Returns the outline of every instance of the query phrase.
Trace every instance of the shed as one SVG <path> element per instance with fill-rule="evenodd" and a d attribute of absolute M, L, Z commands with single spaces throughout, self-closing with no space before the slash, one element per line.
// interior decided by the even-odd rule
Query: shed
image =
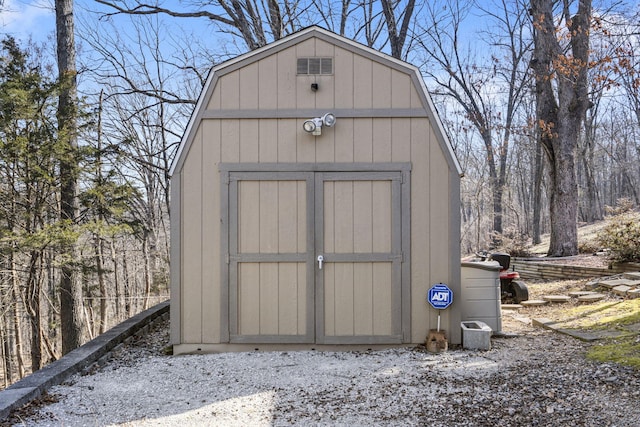
<path fill-rule="evenodd" d="M 438 314 L 426 301 L 428 290 L 434 283 L 447 283 L 454 293 L 454 303 L 442 315 L 442 327 L 449 332 L 449 342 L 460 343 L 460 314 L 455 293 L 460 291 L 460 168 L 417 68 L 321 28 L 313 26 L 214 67 L 208 77 L 171 168 L 171 339 L 175 353 L 278 348 L 282 349 L 404 345 L 423 343 L 430 329 L 435 328 Z"/>

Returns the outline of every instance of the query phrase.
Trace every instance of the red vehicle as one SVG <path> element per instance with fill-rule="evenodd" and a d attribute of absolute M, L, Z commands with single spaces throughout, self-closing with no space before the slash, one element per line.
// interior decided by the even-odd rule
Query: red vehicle
<path fill-rule="evenodd" d="M 486 252 L 476 254 L 483 261 L 491 260 L 496 261 L 500 264 L 501 268 L 499 275 L 501 288 L 501 299 L 502 303 L 513 303 L 517 304 L 523 301 L 527 301 L 529 298 L 528 288 L 524 282 L 520 280 L 520 276 L 518 272 L 513 271 L 509 271 L 510 263 L 510 255 L 506 253 L 495 253 L 489 254 Z"/>

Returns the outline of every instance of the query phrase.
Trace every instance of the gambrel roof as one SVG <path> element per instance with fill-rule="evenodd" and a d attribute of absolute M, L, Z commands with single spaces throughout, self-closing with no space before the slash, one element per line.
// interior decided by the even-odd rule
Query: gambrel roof
<path fill-rule="evenodd" d="M 258 61 L 313 38 L 319 39 L 411 76 L 411 80 L 420 98 L 421 108 L 403 109 L 399 111 L 386 109 L 385 113 L 372 109 L 348 110 L 351 117 L 390 117 L 400 117 L 404 116 L 428 118 L 441 148 L 447 160 L 449 167 L 462 176 L 462 170 L 417 67 L 370 48 L 317 26 L 311 26 L 263 47 L 222 63 L 212 68 L 188 124 L 170 170 L 171 176 L 183 167 L 185 159 L 202 120 L 209 119 L 238 118 L 238 110 L 221 110 L 217 111 L 207 110 L 216 86 L 222 77 Z M 318 109 L 289 109 L 280 110 L 259 110 L 245 111 L 241 117 L 248 118 L 312 117 L 318 114 Z M 339 119 L 344 111 L 334 108 L 333 112 Z"/>

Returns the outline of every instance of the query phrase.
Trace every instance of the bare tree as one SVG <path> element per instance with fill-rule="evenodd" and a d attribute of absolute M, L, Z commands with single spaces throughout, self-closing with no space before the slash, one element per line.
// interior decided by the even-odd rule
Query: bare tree
<path fill-rule="evenodd" d="M 526 10 L 521 2 L 512 3 L 505 0 L 499 1 L 490 8 L 482 9 L 487 17 L 496 24 L 494 33 L 488 35 L 488 48 L 494 51 L 485 62 L 486 54 L 478 56 L 462 41 L 461 26 L 475 3 L 447 0 L 444 6 L 439 4 L 426 6 L 429 15 L 423 26 L 420 41 L 426 60 L 423 70 L 436 86 L 434 93 L 447 96 L 458 104 L 479 135 L 484 146 L 493 200 L 493 230 L 499 235 L 503 230 L 503 194 L 506 182 L 507 162 L 518 106 L 527 90 L 526 81 L 527 60 L 531 46 L 525 34 Z"/>
<path fill-rule="evenodd" d="M 577 224 L 578 196 L 576 177 L 575 153 L 578 145 L 578 140 L 585 114 L 590 105 L 588 94 L 589 34 L 591 19 L 591 0 L 579 0 L 576 13 L 572 15 L 569 1 L 545 0 L 531 0 L 531 12 L 533 21 L 535 46 L 532 67 L 536 81 L 537 109 L 537 123 L 540 129 L 540 140 L 549 161 L 550 185 L 550 214 L 551 230 L 549 256 L 569 256 L 578 254 Z M 556 8 L 559 4 L 561 7 L 560 22 L 556 23 Z M 564 30 L 559 29 L 560 24 L 564 25 Z"/>

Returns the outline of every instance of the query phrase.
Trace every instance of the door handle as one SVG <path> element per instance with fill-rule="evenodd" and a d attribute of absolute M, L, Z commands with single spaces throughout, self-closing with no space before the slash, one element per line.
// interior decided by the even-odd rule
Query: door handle
<path fill-rule="evenodd" d="M 319 255 L 317 258 L 318 264 L 320 271 L 322 268 L 322 264 L 323 266 L 324 259 L 323 255 Z"/>

